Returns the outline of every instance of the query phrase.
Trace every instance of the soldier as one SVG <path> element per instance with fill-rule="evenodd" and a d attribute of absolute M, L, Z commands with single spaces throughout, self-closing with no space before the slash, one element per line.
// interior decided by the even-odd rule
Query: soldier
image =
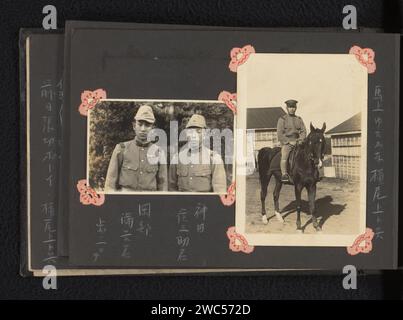
<path fill-rule="evenodd" d="M 133 125 L 133 129 L 135 132 L 135 139 L 117 144 L 113 152 L 110 160 L 106 178 L 105 187 L 105 191 L 167 191 L 168 189 L 166 157 L 164 151 L 155 144 L 148 140 L 148 134 L 154 127 L 155 119 L 153 111 L 151 107 L 147 105 L 141 105 L 134 118 Z"/>
<path fill-rule="evenodd" d="M 198 192 L 207 192 L 226 193 L 226 175 L 223 162 L 221 156 L 217 153 L 206 147 L 203 143 L 203 132 L 206 127 L 206 123 L 205 119 L 202 115 L 194 114 L 190 119 L 186 126 L 188 142 L 178 155 L 173 157 L 169 170 L 169 191 Z"/>
<path fill-rule="evenodd" d="M 277 133 L 278 139 L 281 144 L 281 160 L 280 164 L 282 176 L 281 181 L 286 183 L 290 182 L 288 173 L 287 172 L 287 165 L 288 157 L 290 152 L 296 144 L 300 142 L 306 138 L 306 128 L 303 121 L 301 117 L 295 115 L 296 110 L 298 101 L 294 100 L 288 100 L 284 102 L 286 103 L 287 109 L 288 114 L 284 115 L 278 120 L 277 127 Z"/>

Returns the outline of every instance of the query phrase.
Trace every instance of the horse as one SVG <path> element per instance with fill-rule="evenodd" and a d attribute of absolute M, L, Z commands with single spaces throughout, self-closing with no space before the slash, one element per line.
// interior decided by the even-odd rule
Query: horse
<path fill-rule="evenodd" d="M 302 232 L 300 213 L 301 211 L 301 194 L 303 189 L 307 188 L 309 203 L 309 209 L 312 219 L 312 224 L 316 231 L 321 231 L 321 227 L 318 222 L 315 212 L 316 185 L 318 180 L 319 169 L 322 165 L 326 144 L 324 134 L 326 127 L 326 123 L 323 123 L 322 129 L 314 128 L 311 122 L 310 127 L 310 132 L 306 138 L 301 142 L 297 143 L 291 152 L 287 162 L 288 168 L 288 172 L 294 186 L 296 202 L 297 219 L 296 224 L 298 232 Z M 268 221 L 266 214 L 265 201 L 267 194 L 267 188 L 272 176 L 275 178 L 275 187 L 273 192 L 273 196 L 275 211 L 275 215 L 280 222 L 284 221 L 279 209 L 279 197 L 282 186 L 280 165 L 281 155 L 281 149 L 278 147 L 273 148 L 265 147 L 258 151 L 258 166 L 259 178 L 261 186 L 261 206 L 262 222 L 267 225 Z"/>

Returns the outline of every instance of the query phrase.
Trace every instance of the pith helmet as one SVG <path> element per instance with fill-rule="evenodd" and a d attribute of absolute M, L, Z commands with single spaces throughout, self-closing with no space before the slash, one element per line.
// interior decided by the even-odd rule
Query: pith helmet
<path fill-rule="evenodd" d="M 154 113 L 153 112 L 152 108 L 148 105 L 142 105 L 138 110 L 134 118 L 136 120 L 142 120 L 150 123 L 154 123 L 155 121 Z"/>
<path fill-rule="evenodd" d="M 199 114 L 194 114 L 187 123 L 186 128 L 194 127 L 201 128 L 206 128 L 206 122 L 204 116 L 203 116 Z"/>

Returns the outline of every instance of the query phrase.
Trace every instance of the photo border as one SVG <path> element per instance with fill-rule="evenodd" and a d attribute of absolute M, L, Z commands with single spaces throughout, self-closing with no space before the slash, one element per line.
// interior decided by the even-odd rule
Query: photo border
<path fill-rule="evenodd" d="M 367 168 L 368 114 L 369 107 L 368 102 L 369 77 L 365 67 L 361 66 L 363 72 L 366 72 L 365 88 L 363 88 L 365 95 L 361 111 L 361 147 L 360 170 L 360 206 L 359 229 L 358 233 L 349 235 L 315 233 L 317 234 L 285 233 L 246 233 L 246 199 L 245 195 L 246 185 L 246 176 L 237 177 L 235 223 L 237 231 L 244 236 L 250 245 L 257 246 L 268 246 L 309 247 L 347 247 L 353 244 L 357 237 L 365 233 L 367 220 Z M 349 55 L 348 53 L 344 54 L 337 53 L 333 54 L 313 53 L 252 53 L 250 59 L 246 63 L 239 67 L 237 75 L 238 111 L 238 129 L 246 130 L 247 113 L 248 107 L 246 106 L 247 96 L 247 67 L 255 55 L 277 56 L 282 55 L 295 56 L 299 55 L 326 56 Z M 244 147 L 243 154 L 246 150 L 246 135 L 243 135 L 244 143 Z M 352 60 L 357 58 L 353 55 L 350 55 Z M 361 65 L 357 61 L 357 68 Z M 249 106 L 252 108 L 257 108 L 257 106 Z M 238 161 L 237 168 L 241 164 Z M 239 140 L 237 135 L 236 140 Z"/>
<path fill-rule="evenodd" d="M 110 195 L 220 195 L 228 195 L 228 185 L 226 193 L 212 192 L 191 192 L 169 191 L 137 191 L 133 192 L 119 191 L 108 192 L 96 190 L 97 194 Z M 227 108 L 229 107 L 223 101 L 219 100 L 194 100 L 172 99 L 116 99 L 108 98 L 106 99 L 100 99 L 99 102 L 105 102 L 109 101 L 114 102 L 151 102 L 149 103 L 158 102 L 171 102 L 194 103 L 213 103 L 220 104 Z M 90 123 L 91 113 L 92 109 L 89 109 L 87 117 L 86 144 L 86 177 L 87 185 L 89 185 L 89 157 Z M 236 176 L 236 137 L 235 139 L 237 125 L 236 121 L 238 116 L 233 112 L 233 126 L 232 130 L 234 135 L 233 144 L 233 156 L 232 171 L 233 181 Z M 166 167 L 169 171 L 169 162 Z M 168 147 L 169 149 L 169 142 Z"/>

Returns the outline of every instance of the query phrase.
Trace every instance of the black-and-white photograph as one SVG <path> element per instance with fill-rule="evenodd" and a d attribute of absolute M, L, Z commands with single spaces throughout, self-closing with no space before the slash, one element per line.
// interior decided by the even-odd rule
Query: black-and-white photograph
<path fill-rule="evenodd" d="M 88 114 L 87 179 L 90 186 L 100 193 L 110 194 L 117 193 L 125 194 L 146 193 L 167 193 L 226 194 L 229 186 L 233 180 L 234 118 L 233 111 L 220 101 L 148 100 L 116 100 L 106 99 L 98 103 Z"/>
<path fill-rule="evenodd" d="M 352 55 L 289 54 L 254 54 L 238 74 L 238 80 L 242 85 L 238 89 L 240 110 L 238 122 L 248 134 L 249 138 L 243 151 L 253 154 L 245 176 L 237 179 L 237 227 L 254 245 L 341 246 L 348 245 L 365 230 L 366 186 L 366 142 L 367 72 Z"/>

